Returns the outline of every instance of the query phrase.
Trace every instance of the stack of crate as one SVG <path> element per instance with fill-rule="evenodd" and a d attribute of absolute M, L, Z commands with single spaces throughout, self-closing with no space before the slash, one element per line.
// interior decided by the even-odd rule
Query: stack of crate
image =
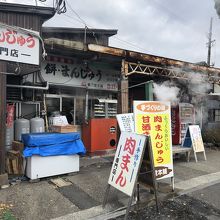
<path fill-rule="evenodd" d="M 6 163 L 6 170 L 8 174 L 23 175 L 24 173 L 24 159 L 22 155 L 22 153 L 24 146 L 22 142 L 14 141 L 12 143 L 12 150 L 10 150 L 7 152 Z"/>

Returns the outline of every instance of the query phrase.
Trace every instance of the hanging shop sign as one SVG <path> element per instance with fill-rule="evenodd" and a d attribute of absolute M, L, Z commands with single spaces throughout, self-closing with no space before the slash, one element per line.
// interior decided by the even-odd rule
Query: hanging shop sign
<path fill-rule="evenodd" d="M 118 91 L 118 81 L 119 75 L 117 72 L 106 69 L 100 69 L 90 64 L 89 65 L 69 63 L 50 61 L 43 61 L 41 69 L 41 74 L 44 80 L 49 82 L 50 84 L 59 85 L 79 87 L 101 90 Z"/>
<path fill-rule="evenodd" d="M 157 179 L 160 179 L 169 177 L 173 177 L 173 165 L 172 150 L 171 125 L 170 104 L 169 102 L 151 101 L 134 101 L 133 105 L 134 107 L 135 133 L 140 134 L 150 135 L 152 144 L 154 162 L 155 170 L 155 175 Z"/>
<path fill-rule="evenodd" d="M 110 174 L 108 182 L 108 184 L 112 186 L 126 194 L 130 196 L 132 195 L 134 187 L 136 183 L 137 175 L 139 171 L 140 163 L 142 162 L 143 154 L 145 148 L 146 136 L 128 132 L 122 132 L 119 140 L 117 149 L 116 151 L 114 160 Z"/>
<path fill-rule="evenodd" d="M 27 29 L 27 33 L 20 32 L 19 30 L 20 29 L 16 30 L 12 27 L 10 28 L 9 26 L 5 27 L 0 26 L 0 60 L 4 60 L 8 61 L 24 63 L 28 64 L 39 65 L 39 39 L 36 37 L 30 34 L 28 34 L 28 30 Z M 39 35 L 38 31 L 35 35 Z"/>

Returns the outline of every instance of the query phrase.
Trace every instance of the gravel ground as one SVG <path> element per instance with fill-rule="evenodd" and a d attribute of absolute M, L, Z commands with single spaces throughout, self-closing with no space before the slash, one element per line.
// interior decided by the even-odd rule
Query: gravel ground
<path fill-rule="evenodd" d="M 156 205 L 145 208 L 143 208 L 137 211 L 137 210 L 132 211 L 129 215 L 128 219 L 131 220 L 137 219 L 138 220 L 146 219 L 161 220 L 178 220 L 215 220 L 220 219 L 220 210 L 206 203 L 186 195 L 184 195 L 174 199 L 165 201 L 160 204 L 159 209 L 159 213 L 156 212 L 156 207 L 154 206 Z M 124 219 L 124 216 L 119 217 L 114 219 L 120 220 Z"/>

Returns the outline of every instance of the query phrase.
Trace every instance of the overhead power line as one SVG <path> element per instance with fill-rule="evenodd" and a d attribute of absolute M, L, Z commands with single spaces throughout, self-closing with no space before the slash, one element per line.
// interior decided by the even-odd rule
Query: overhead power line
<path fill-rule="evenodd" d="M 95 32 L 90 29 L 95 29 L 95 28 L 88 24 L 75 10 L 71 7 L 70 3 L 66 0 L 65 0 L 67 5 L 73 13 L 77 18 L 71 16 L 66 14 L 62 14 L 66 17 L 74 20 L 80 23 L 84 26 L 85 30 L 87 29 L 91 31 L 94 37 L 97 44 L 98 44 L 98 42 Z M 113 36 L 111 37 L 119 41 L 136 49 L 144 51 L 148 51 L 144 48 L 142 48 L 133 43 L 127 41 L 115 36 Z M 48 6 L 48 5 L 44 3 L 44 5 Z M 72 23 L 68 21 L 69 20 L 65 20 L 67 21 L 70 23 Z M 56 0 L 57 3 L 58 0 Z"/>
<path fill-rule="evenodd" d="M 68 14 L 63 14 L 64 16 L 76 21 L 80 23 L 84 26 L 85 30 L 85 33 L 87 33 L 86 29 L 87 30 L 90 30 L 92 33 L 96 41 L 96 44 L 98 41 L 95 32 L 92 30 L 90 29 L 95 29 L 95 28 L 88 24 L 76 10 L 75 11 L 67 0 L 65 0 L 68 7 L 75 16 L 75 17 L 67 15 Z M 145 48 L 143 48 L 135 44 L 120 38 L 115 36 L 113 36 L 110 38 L 121 42 L 122 43 L 127 45 L 131 47 L 136 49 L 137 50 L 141 50 L 143 52 L 149 51 Z M 178 17 L 178 15 L 175 13 L 174 13 L 169 9 L 160 3 L 158 2 L 155 3 L 166 9 L 167 9 L 168 13 L 171 13 L 173 16 Z M 185 20 L 181 17 L 179 17 L 180 19 L 181 20 Z M 189 26 L 185 24 L 188 28 Z M 196 30 L 196 32 L 201 33 Z M 195 29 L 192 30 L 195 31 Z M 59 0 L 55 0 L 57 1 Z"/>
<path fill-rule="evenodd" d="M 66 1 L 66 2 L 71 11 L 75 14 L 78 19 L 77 20 L 79 22 L 85 26 L 85 28 L 86 28 L 91 31 L 91 29 L 96 29 L 90 25 L 75 11 L 71 6 L 67 0 Z M 116 38 L 115 39 L 136 49 L 137 49 L 144 51 L 148 51 L 144 48 L 142 48 L 138 46 L 137 45 L 127 41 L 119 38 L 115 36 L 112 36 L 112 38 Z M 96 43 L 98 43 L 97 36 L 96 38 L 95 33 L 93 30 L 92 33 L 96 41 Z M 76 19 L 71 16 L 68 16 L 64 14 L 64 16 L 71 18 L 75 20 L 76 20 Z"/>
<path fill-rule="evenodd" d="M 85 26 L 88 26 L 84 19 L 82 19 L 80 15 L 74 10 L 68 2 L 67 0 L 66 0 L 67 4 L 71 10 L 78 18 Z"/>
<path fill-rule="evenodd" d="M 139 46 L 133 43 L 120 38 L 116 36 L 113 36 L 110 38 L 121 42 L 125 44 L 130 46 L 131 47 L 136 49 L 137 50 L 142 50 L 140 51 L 145 52 L 149 51 L 145 48 Z M 70 8 L 71 10 L 77 17 L 80 21 L 78 21 L 89 29 L 94 29 L 94 27 L 93 27 L 86 22 L 76 11 L 77 10 L 74 10 L 68 2 L 67 0 L 66 0 L 67 4 Z M 168 11 L 168 13 L 172 14 L 174 16 L 180 18 L 178 19 L 183 21 L 186 20 L 182 17 L 177 15 L 177 13 L 176 13 L 171 10 L 166 6 L 165 5 L 160 3 L 156 1 L 154 2 L 159 5 L 164 9 Z M 193 31 L 194 31 L 201 35 L 201 31 L 200 33 L 195 27 L 191 27 L 186 24 L 182 23 L 187 27 L 193 29 Z"/>

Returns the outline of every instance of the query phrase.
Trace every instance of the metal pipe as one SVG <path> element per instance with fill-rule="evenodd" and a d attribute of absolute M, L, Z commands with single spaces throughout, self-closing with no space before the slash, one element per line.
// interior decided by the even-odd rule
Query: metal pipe
<path fill-rule="evenodd" d="M 76 97 L 74 97 L 74 111 L 73 120 L 75 126 L 76 124 Z"/>
<path fill-rule="evenodd" d="M 16 117 L 15 117 L 17 120 L 18 116 L 18 103 L 15 103 L 16 109 Z"/>
<path fill-rule="evenodd" d="M 20 74 L 14 73 L 4 72 L 0 72 L 0 74 L 7 75 L 18 75 Z"/>
<path fill-rule="evenodd" d="M 21 118 L 22 112 L 22 107 L 20 102 L 19 104 L 19 118 Z"/>
<path fill-rule="evenodd" d="M 46 87 L 36 86 L 21 85 L 19 85 L 7 84 L 7 87 L 18 88 L 22 88 L 33 89 L 44 90 L 48 90 L 49 88 L 49 84 L 50 83 L 46 82 L 47 83 Z"/>
<path fill-rule="evenodd" d="M 85 120 L 87 123 L 88 119 L 88 104 L 89 94 L 87 89 L 86 91 L 85 104 Z"/>
<path fill-rule="evenodd" d="M 63 105 L 62 95 L 61 97 L 60 95 L 60 109 L 59 109 L 61 113 L 63 109 L 63 108 L 62 104 Z"/>
<path fill-rule="evenodd" d="M 41 107 L 41 104 L 39 102 L 38 106 L 39 110 L 38 108 L 38 114 L 40 118 Z"/>

